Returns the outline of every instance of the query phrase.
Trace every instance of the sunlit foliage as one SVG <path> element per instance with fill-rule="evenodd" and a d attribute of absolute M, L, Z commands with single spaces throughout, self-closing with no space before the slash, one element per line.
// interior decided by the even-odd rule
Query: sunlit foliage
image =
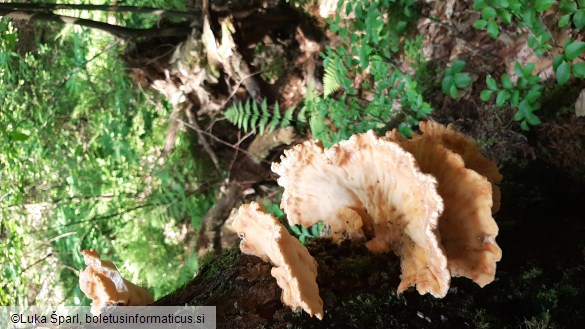
<path fill-rule="evenodd" d="M 0 24 L 0 223 L 0 305 L 51 304 L 85 304 L 89 302 L 77 287 L 78 270 L 85 266 L 78 250 L 93 248 L 116 263 L 128 279 L 151 288 L 155 297 L 159 297 L 194 276 L 198 263 L 192 248 L 193 233 L 210 204 L 213 188 L 197 177 L 204 166 L 193 159 L 191 139 L 187 133 L 179 134 L 172 154 L 161 156 L 168 125 L 169 106 L 162 99 L 140 90 L 133 84 L 121 56 L 127 45 L 105 33 L 79 27 L 48 24 L 17 25 L 3 18 Z M 124 20 L 125 26 L 142 27 L 154 23 L 152 17 L 138 18 L 131 14 L 117 14 L 110 17 L 103 13 L 92 18 Z M 170 6 L 160 1 L 142 2 L 129 0 L 128 5 Z M 22 39 L 23 34 L 34 39 Z"/>

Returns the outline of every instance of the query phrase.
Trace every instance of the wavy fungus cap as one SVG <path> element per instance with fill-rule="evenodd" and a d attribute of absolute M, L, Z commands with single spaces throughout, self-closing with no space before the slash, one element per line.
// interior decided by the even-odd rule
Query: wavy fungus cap
<path fill-rule="evenodd" d="M 475 171 L 481 175 L 486 177 L 492 186 L 492 196 L 493 200 L 492 211 L 494 213 L 498 211 L 500 207 L 501 194 L 497 185 L 502 181 L 503 177 L 500 173 L 496 163 L 486 158 L 482 155 L 477 142 L 473 139 L 457 131 L 452 124 L 445 126 L 433 121 L 421 121 L 419 125 L 420 129 L 423 133 L 422 135 L 415 134 L 413 137 L 414 140 L 422 138 L 427 139 L 441 143 L 452 151 L 458 154 L 462 157 L 466 167 Z"/>
<path fill-rule="evenodd" d="M 272 170 L 280 176 L 278 183 L 285 188 L 281 206 L 286 213 L 290 224 L 309 226 L 322 221 L 331 228 L 331 237 L 338 242 L 346 238 L 354 240 L 367 239 L 366 247 L 373 252 L 394 252 L 401 257 L 402 280 L 398 288 L 399 293 L 414 284 L 420 294 L 429 293 L 436 297 L 444 297 L 449 289 L 450 278 L 444 253 L 438 242 L 437 221 L 443 209 L 443 201 L 437 192 L 435 178 L 420 171 L 413 156 L 395 143 L 379 138 L 371 132 L 352 136 L 349 140 L 340 142 L 326 150 L 319 141 L 309 141 L 287 150 L 279 163 L 273 163 Z"/>
<path fill-rule="evenodd" d="M 261 258 L 267 262 L 271 262 L 274 266 L 271 271 L 272 276 L 276 278 L 278 286 L 283 289 L 282 300 L 283 304 L 288 305 L 294 310 L 301 308 L 311 315 L 323 319 L 323 303 L 319 295 L 319 290 L 316 282 L 317 272 L 317 263 L 307 250 L 297 239 L 290 235 L 286 229 L 273 215 L 264 213 L 262 206 L 257 203 L 253 202 L 239 208 L 238 212 L 231 224 L 232 228 L 237 231 L 241 238 L 240 248 L 243 253 L 253 255 Z"/>
<path fill-rule="evenodd" d="M 406 150 L 414 156 L 422 171 L 433 175 L 438 181 L 438 191 L 442 198 L 445 206 L 444 211 L 439 219 L 439 229 L 442 245 L 446 253 L 449 269 L 452 276 L 463 276 L 471 279 L 482 287 L 495 280 L 496 262 L 501 259 L 502 251 L 494 240 L 498 233 L 498 227 L 491 214 L 492 200 L 492 194 L 491 185 L 485 177 L 470 169 L 466 169 L 462 157 L 438 142 L 428 139 L 422 138 L 407 140 L 401 137 L 396 130 L 386 135 L 390 140 L 397 142 Z"/>
<path fill-rule="evenodd" d="M 102 307 L 109 305 L 141 306 L 151 304 L 153 300 L 148 291 L 124 279 L 118 271 L 116 267 L 111 261 L 105 260 L 101 260 L 99 255 L 94 249 L 81 251 L 85 261 L 87 268 L 80 271 L 79 282 L 80 288 L 88 298 L 92 299 L 92 306 L 91 310 L 92 314 L 96 315 L 100 314 Z"/>

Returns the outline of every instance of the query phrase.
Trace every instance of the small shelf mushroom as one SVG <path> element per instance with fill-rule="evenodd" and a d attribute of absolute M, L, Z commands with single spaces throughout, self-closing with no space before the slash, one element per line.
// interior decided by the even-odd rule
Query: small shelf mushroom
<path fill-rule="evenodd" d="M 140 306 L 147 305 L 154 301 L 146 289 L 140 287 L 124 279 L 118 271 L 116 267 L 111 261 L 105 260 L 101 260 L 99 255 L 94 249 L 81 251 L 85 261 L 87 268 L 80 271 L 79 282 L 80 288 L 88 298 L 92 299 L 92 306 L 91 310 L 92 314 L 97 315 L 101 313 L 101 308 L 105 306 L 112 305 Z"/>
<path fill-rule="evenodd" d="M 284 226 L 272 215 L 264 212 L 262 206 L 257 203 L 253 202 L 250 204 L 242 205 L 239 209 L 237 214 L 231 223 L 232 228 L 237 231 L 241 238 L 240 248 L 243 253 L 259 257 L 273 265 L 271 273 L 283 291 L 281 299 L 284 304 L 289 306 L 294 310 L 302 309 L 312 316 L 323 319 L 323 303 L 319 295 L 319 290 L 316 282 L 317 272 L 317 263 L 307 250 L 297 239 L 290 235 Z"/>

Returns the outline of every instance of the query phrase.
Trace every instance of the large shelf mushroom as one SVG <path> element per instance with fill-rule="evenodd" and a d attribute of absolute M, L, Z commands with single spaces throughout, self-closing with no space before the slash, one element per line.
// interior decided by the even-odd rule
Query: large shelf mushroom
<path fill-rule="evenodd" d="M 345 239 L 364 244 L 372 252 L 393 252 L 400 257 L 402 274 L 398 290 L 399 294 L 412 285 L 421 294 L 429 293 L 436 297 L 443 297 L 447 294 L 452 276 L 466 276 L 482 287 L 494 280 L 496 264 L 501 258 L 501 250 L 495 241 L 499 229 L 491 214 L 499 208 L 500 196 L 497 184 L 502 178 L 495 164 L 482 156 L 475 141 L 449 127 L 432 122 L 421 122 L 422 135 L 415 134 L 412 140 L 403 139 L 394 131 L 381 138 L 370 132 L 354 135 L 349 140 L 340 142 L 327 149 L 318 141 L 308 141 L 285 151 L 280 163 L 272 163 L 272 170 L 279 175 L 278 184 L 284 187 L 281 205 L 291 225 L 311 226 L 321 221 L 327 225 L 329 238 L 339 243 Z M 277 244 L 281 242 L 268 242 L 275 237 L 262 232 L 279 231 L 284 228 L 275 228 L 273 219 L 254 222 L 254 226 L 261 225 L 266 228 L 254 228 L 262 233 L 248 234 L 260 244 Z M 250 253 L 248 245 L 243 240 L 241 250 Z"/>
<path fill-rule="evenodd" d="M 402 138 L 395 129 L 385 136 L 390 140 L 396 142 L 415 157 L 422 171 L 433 175 L 438 181 L 438 191 L 442 198 L 445 206 L 444 211 L 439 219 L 439 230 L 441 243 L 446 253 L 449 270 L 452 276 L 463 276 L 471 279 L 482 287 L 493 281 L 495 276 L 496 262 L 500 260 L 502 253 L 495 241 L 498 231 L 497 224 L 491 215 L 492 203 L 492 185 L 485 177 L 470 169 L 465 168 L 465 164 L 462 157 L 442 144 L 430 139 L 416 137 L 409 140 Z"/>
<path fill-rule="evenodd" d="M 439 216 L 443 209 L 443 203 L 437 191 L 435 178 L 420 171 L 413 156 L 395 143 L 379 138 L 372 132 L 352 136 L 349 140 L 341 142 L 326 150 L 319 141 L 309 141 L 287 150 L 280 163 L 273 163 L 272 170 L 281 176 L 277 182 L 285 188 L 281 204 L 291 225 L 298 224 L 309 226 L 321 221 L 331 227 L 333 240 L 340 241 L 346 236 L 355 241 L 365 238 L 367 248 L 374 252 L 394 252 L 401 257 L 402 280 L 397 291 L 401 292 L 410 286 L 415 286 L 420 294 L 429 293 L 437 297 L 445 296 L 449 287 L 450 279 L 446 259 L 438 241 L 436 230 Z"/>
<path fill-rule="evenodd" d="M 443 145 L 461 156 L 465 164 L 465 167 L 470 169 L 487 178 L 492 186 L 492 200 L 493 198 L 492 212 L 494 213 L 498 211 L 500 207 L 500 191 L 497 185 L 501 182 L 503 178 L 498 169 L 496 163 L 486 158 L 482 155 L 477 142 L 473 139 L 456 130 L 452 124 L 445 126 L 433 121 L 421 121 L 419 126 L 423 134 L 421 135 L 415 134 L 413 137 L 414 140 L 425 139 L 430 140 Z"/>

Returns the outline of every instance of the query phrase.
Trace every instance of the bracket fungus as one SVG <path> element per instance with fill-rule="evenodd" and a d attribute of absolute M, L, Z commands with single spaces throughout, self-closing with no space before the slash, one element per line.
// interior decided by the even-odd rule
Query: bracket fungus
<path fill-rule="evenodd" d="M 440 143 L 462 157 L 466 168 L 473 170 L 479 174 L 486 177 L 492 186 L 492 196 L 493 200 L 492 211 L 494 213 L 498 211 L 500 207 L 500 202 L 501 196 L 500 191 L 497 185 L 501 182 L 503 178 L 498 169 L 496 163 L 486 158 L 482 155 L 477 142 L 473 139 L 456 130 L 452 124 L 445 126 L 433 121 L 421 121 L 419 127 L 423 133 L 422 135 L 414 134 L 413 139 L 419 139 L 423 138 Z"/>
<path fill-rule="evenodd" d="M 485 177 L 470 169 L 465 168 L 465 164 L 461 156 L 435 140 L 417 137 L 410 140 L 401 137 L 396 129 L 386 135 L 389 140 L 396 142 L 415 157 L 422 171 L 433 175 L 438 180 L 438 191 L 442 198 L 445 206 L 444 211 L 439 219 L 439 231 L 442 245 L 446 253 L 449 270 L 452 276 L 463 276 L 471 279 L 482 287 L 494 280 L 496 267 L 496 262 L 500 260 L 502 253 L 495 241 L 498 231 L 498 227 L 491 214 L 492 202 L 492 187 L 490 183 Z"/>
<path fill-rule="evenodd" d="M 345 238 L 355 242 L 366 241 L 366 247 L 373 252 L 393 252 L 400 256 L 402 274 L 398 293 L 413 285 L 420 294 L 429 293 L 436 297 L 445 297 L 452 276 L 463 276 L 471 279 L 482 287 L 494 280 L 496 265 L 503 253 L 495 241 L 499 229 L 491 214 L 499 209 L 500 195 L 497 184 L 503 179 L 495 163 L 483 157 L 476 142 L 463 134 L 434 122 L 420 122 L 422 134 L 417 134 L 410 140 L 400 137 L 396 130 L 381 138 L 370 132 L 354 135 L 349 140 L 340 142 L 327 149 L 318 141 L 308 141 L 284 152 L 280 163 L 272 163 L 272 170 L 279 175 L 278 182 L 285 189 L 281 203 L 291 225 L 311 226 L 321 221 L 328 225 L 330 238 L 339 243 Z"/>
<path fill-rule="evenodd" d="M 243 253 L 259 257 L 265 261 L 274 264 L 270 274 L 276 278 L 278 286 L 283 290 L 281 299 L 284 304 L 289 306 L 294 310 L 301 308 L 312 316 L 315 315 L 318 319 L 323 319 L 323 303 L 319 295 L 319 290 L 316 282 L 317 272 L 317 263 L 307 250 L 297 239 L 290 235 L 286 229 L 273 215 L 265 213 L 263 208 L 257 203 L 253 202 L 240 207 L 237 214 L 231 223 L 232 228 L 237 231 L 241 238 L 240 248 Z"/>
<path fill-rule="evenodd" d="M 124 279 L 118 271 L 116 267 L 111 261 L 105 260 L 101 260 L 99 255 L 94 249 L 81 251 L 85 261 L 87 268 L 80 271 L 79 282 L 80 288 L 88 298 L 92 299 L 92 305 L 91 310 L 92 314 L 97 315 L 101 313 L 101 308 L 105 306 L 112 305 L 140 306 L 147 305 L 154 301 L 146 289 L 140 287 Z"/>
<path fill-rule="evenodd" d="M 331 237 L 339 243 L 346 236 L 354 241 L 367 240 L 366 247 L 373 252 L 385 252 L 392 251 L 401 257 L 402 278 L 398 289 L 399 293 L 414 285 L 420 294 L 429 293 L 436 297 L 444 297 L 448 290 L 451 276 L 447 268 L 447 260 L 439 242 L 437 229 L 438 219 L 443 210 L 443 202 L 437 191 L 435 178 L 420 171 L 413 156 L 395 143 L 378 137 L 372 131 L 356 135 L 327 149 L 318 141 L 309 141 L 287 150 L 279 163 L 272 163 L 272 170 L 280 176 L 278 183 L 285 188 L 281 204 L 291 225 L 298 224 L 309 226 L 321 220 L 331 228 Z"/>

